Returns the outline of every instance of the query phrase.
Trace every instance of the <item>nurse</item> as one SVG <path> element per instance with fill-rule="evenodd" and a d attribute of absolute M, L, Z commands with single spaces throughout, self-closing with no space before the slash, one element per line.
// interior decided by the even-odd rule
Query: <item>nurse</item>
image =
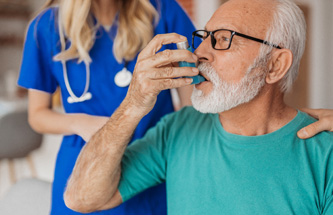
<path fill-rule="evenodd" d="M 57 6 L 52 6 L 55 1 L 46 2 L 46 8 L 30 23 L 26 38 L 20 75 L 18 82 L 20 86 L 29 89 L 29 122 L 36 131 L 43 133 L 63 134 L 64 138 L 57 156 L 52 193 L 52 200 L 51 215 L 65 215 L 80 214 L 67 208 L 64 203 L 63 196 L 67 180 L 71 173 L 78 155 L 86 142 L 105 123 L 122 101 L 126 95 L 138 53 L 151 39 L 154 35 L 173 32 L 186 36 L 190 42 L 191 33 L 195 30 L 189 18 L 175 0 L 61 0 Z M 161 215 L 166 214 L 166 201 L 165 184 L 148 190 L 129 201 L 112 210 L 97 212 L 91 214 L 118 214 Z M 131 140 L 139 138 L 163 116 L 174 111 L 170 91 L 165 91 L 159 95 L 154 110 L 141 121 Z M 59 86 L 65 113 L 58 113 L 53 110 L 51 101 L 52 95 Z M 188 93 L 192 88 L 178 90 L 183 105 L 190 104 Z M 167 46 L 162 49 L 176 49 L 176 47 Z"/>

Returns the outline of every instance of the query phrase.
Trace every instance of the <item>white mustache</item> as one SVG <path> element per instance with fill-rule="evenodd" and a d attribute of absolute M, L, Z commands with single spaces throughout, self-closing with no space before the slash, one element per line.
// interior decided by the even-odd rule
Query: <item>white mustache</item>
<path fill-rule="evenodd" d="M 221 81 L 215 69 L 211 64 L 206 62 L 203 62 L 198 65 L 198 69 L 200 72 L 202 74 L 207 78 L 214 84 L 212 85 L 216 85 Z"/>
<path fill-rule="evenodd" d="M 216 70 L 212 67 L 210 63 L 202 62 L 204 63 L 200 63 L 198 66 L 199 71 L 203 74 L 206 75 L 210 75 L 210 73 L 215 72 L 216 74 Z"/>
<path fill-rule="evenodd" d="M 213 73 L 214 73 L 216 77 L 217 74 L 216 71 L 213 66 L 209 63 L 207 63 L 203 62 L 205 63 L 200 63 L 198 66 L 199 71 L 204 75 L 210 79 L 214 78 L 212 74 Z"/>

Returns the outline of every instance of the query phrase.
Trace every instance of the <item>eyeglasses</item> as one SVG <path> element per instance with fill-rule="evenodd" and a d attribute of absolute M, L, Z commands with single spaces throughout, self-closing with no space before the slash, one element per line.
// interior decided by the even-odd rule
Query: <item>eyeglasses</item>
<path fill-rule="evenodd" d="M 233 38 L 235 35 L 267 45 L 271 46 L 275 48 L 281 49 L 281 47 L 277 45 L 271 43 L 267 41 L 263 40 L 243 34 L 231 30 L 225 29 L 218 29 L 213 31 L 201 30 L 194 31 L 192 34 L 192 45 L 193 49 L 196 49 L 204 40 L 210 36 L 211 36 L 211 43 L 212 47 L 216 50 L 226 50 L 230 49 Z"/>

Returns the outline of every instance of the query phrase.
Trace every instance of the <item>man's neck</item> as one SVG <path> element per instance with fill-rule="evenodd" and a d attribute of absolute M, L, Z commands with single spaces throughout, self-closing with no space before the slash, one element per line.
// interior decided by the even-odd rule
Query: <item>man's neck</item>
<path fill-rule="evenodd" d="M 219 118 L 222 125 L 225 130 L 230 133 L 247 136 L 256 136 L 271 133 L 279 129 L 285 125 L 289 122 L 296 116 L 297 112 L 296 110 L 286 105 L 283 100 L 283 94 L 277 93 L 261 92 L 257 97 L 248 103 L 240 105 L 237 107 L 225 112 L 219 113 Z"/>

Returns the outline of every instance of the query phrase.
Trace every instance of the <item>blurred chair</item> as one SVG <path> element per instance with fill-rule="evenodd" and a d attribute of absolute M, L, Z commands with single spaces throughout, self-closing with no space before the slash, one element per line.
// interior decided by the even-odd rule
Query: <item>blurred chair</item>
<path fill-rule="evenodd" d="M 16 158 L 26 158 L 31 171 L 33 177 L 36 177 L 36 172 L 35 167 L 32 160 L 30 156 L 30 152 L 40 147 L 42 142 L 42 135 L 35 132 L 31 128 L 28 123 L 28 115 L 26 110 L 22 111 L 17 111 L 9 112 L 1 116 L 0 117 L 0 161 L 3 159 L 9 159 L 9 171 L 11 182 L 14 183 L 16 182 L 16 177 L 13 160 Z"/>
<path fill-rule="evenodd" d="M 0 201 L 0 214 L 3 215 L 45 215 L 49 214 L 50 210 L 51 188 L 51 183 L 37 179 L 23 179 L 18 181 L 15 185 L 13 185 L 3 198 Z"/>

